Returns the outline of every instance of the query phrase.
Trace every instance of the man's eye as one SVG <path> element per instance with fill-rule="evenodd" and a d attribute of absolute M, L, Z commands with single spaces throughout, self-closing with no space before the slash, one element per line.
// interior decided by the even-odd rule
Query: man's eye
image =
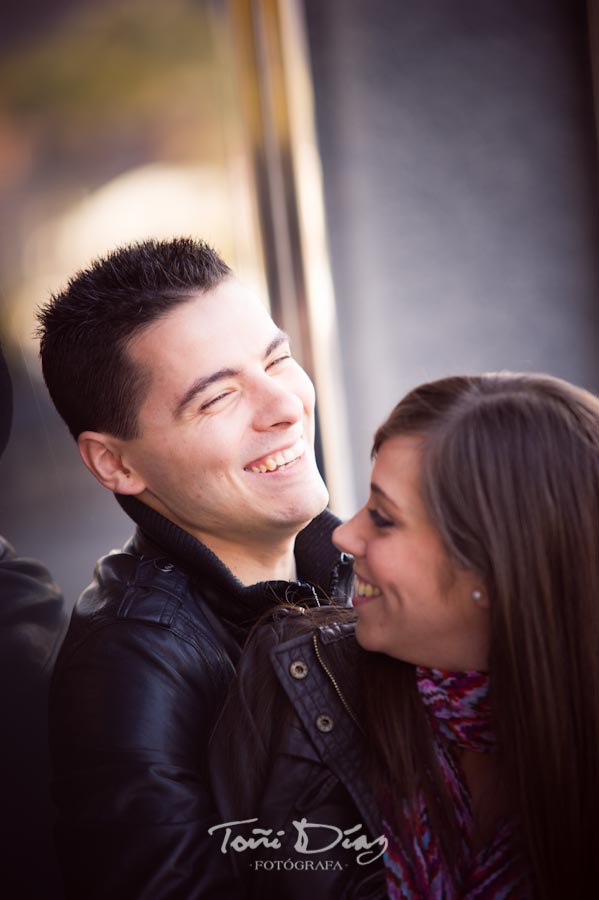
<path fill-rule="evenodd" d="M 373 524 L 378 528 L 388 528 L 394 524 L 391 520 L 387 519 L 379 513 L 377 509 L 373 508 L 368 508 L 368 513 L 370 517 Z"/>
<path fill-rule="evenodd" d="M 268 364 L 267 369 L 269 369 L 280 364 L 286 360 L 291 359 L 291 353 L 287 353 L 280 356 L 275 359 Z"/>
<path fill-rule="evenodd" d="M 205 403 L 201 405 L 200 410 L 204 411 L 216 404 L 221 400 L 228 396 L 229 396 L 230 392 L 223 392 Z"/>

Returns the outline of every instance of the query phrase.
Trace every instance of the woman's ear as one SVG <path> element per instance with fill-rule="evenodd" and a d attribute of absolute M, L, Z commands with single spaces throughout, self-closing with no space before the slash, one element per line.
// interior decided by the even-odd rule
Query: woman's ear
<path fill-rule="evenodd" d="M 118 441 L 108 434 L 86 431 L 80 434 L 77 442 L 80 455 L 85 465 L 95 478 L 104 486 L 115 493 L 135 495 L 141 493 L 147 486 L 137 473 L 130 469 L 123 460 L 122 453 Z"/>
<path fill-rule="evenodd" d="M 489 606 L 489 601 L 488 596 L 485 590 L 481 588 L 476 588 L 472 590 L 471 595 L 472 600 L 479 606 L 488 610 Z"/>

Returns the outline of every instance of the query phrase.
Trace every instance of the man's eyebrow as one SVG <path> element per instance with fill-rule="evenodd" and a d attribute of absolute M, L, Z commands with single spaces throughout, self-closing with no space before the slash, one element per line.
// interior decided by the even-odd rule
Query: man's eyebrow
<path fill-rule="evenodd" d="M 233 377 L 239 374 L 239 371 L 231 368 L 224 368 L 207 376 L 197 379 L 189 388 L 185 393 L 177 405 L 174 411 L 174 418 L 178 418 L 193 399 L 211 385 L 218 381 L 228 377 Z"/>
<path fill-rule="evenodd" d="M 177 405 L 174 411 L 174 418 L 178 418 L 193 399 L 194 399 L 208 387 L 216 382 L 229 377 L 234 377 L 240 374 L 240 369 L 223 368 L 207 376 L 201 377 L 194 382 L 185 393 Z M 289 341 L 288 335 L 284 331 L 278 330 L 276 335 L 270 342 L 265 351 L 262 357 L 265 359 L 281 344 Z"/>
<path fill-rule="evenodd" d="M 274 337 L 267 347 L 263 358 L 265 359 L 279 346 L 284 343 L 289 343 L 290 341 L 289 336 L 283 331 L 279 329 Z"/>

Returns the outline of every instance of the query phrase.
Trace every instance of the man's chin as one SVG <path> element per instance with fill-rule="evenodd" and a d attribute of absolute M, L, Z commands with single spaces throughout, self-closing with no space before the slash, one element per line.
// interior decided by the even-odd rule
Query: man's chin
<path fill-rule="evenodd" d="M 307 489 L 298 499 L 296 503 L 292 503 L 280 511 L 275 517 L 280 525 L 285 524 L 299 532 L 326 509 L 329 502 L 329 495 L 326 487 L 322 481 L 316 490 L 314 485 L 311 491 Z"/>

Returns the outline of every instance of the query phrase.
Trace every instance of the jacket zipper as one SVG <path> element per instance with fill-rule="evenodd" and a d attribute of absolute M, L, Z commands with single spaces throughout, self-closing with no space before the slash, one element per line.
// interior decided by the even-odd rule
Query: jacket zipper
<path fill-rule="evenodd" d="M 332 684 L 344 708 L 361 732 L 364 732 L 353 710 L 341 690 L 335 678 L 327 666 L 322 658 L 318 642 L 318 634 L 314 632 L 312 640 L 316 656 L 322 668 L 328 677 Z"/>

